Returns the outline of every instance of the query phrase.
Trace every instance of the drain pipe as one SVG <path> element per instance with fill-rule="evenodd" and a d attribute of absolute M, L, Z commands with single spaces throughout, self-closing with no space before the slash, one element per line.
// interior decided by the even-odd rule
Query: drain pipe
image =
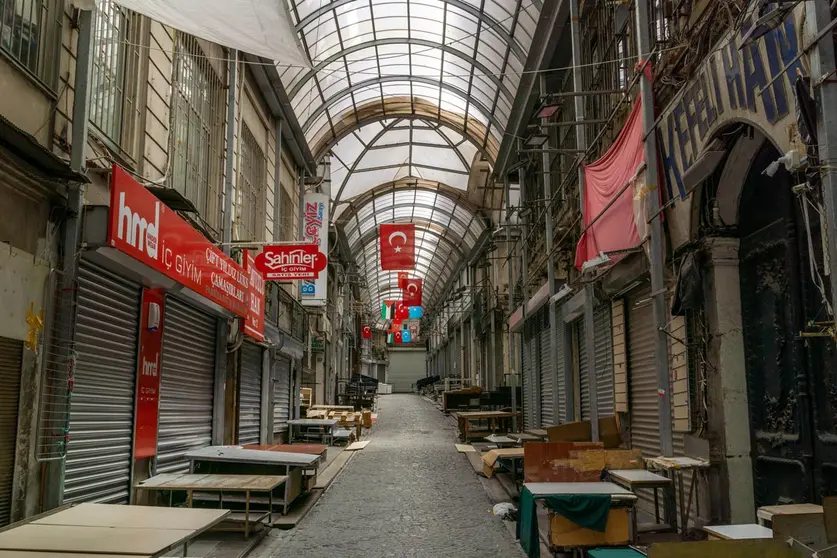
<path fill-rule="evenodd" d="M 235 121 L 236 117 L 237 85 L 238 57 L 238 51 L 233 50 L 230 54 L 230 59 L 228 73 L 228 86 L 226 139 L 225 184 L 224 209 L 224 219 L 222 236 L 223 240 L 222 248 L 226 254 L 230 254 L 231 250 L 233 216 L 232 216 L 235 181 L 234 180 L 234 148 L 236 129 Z"/>

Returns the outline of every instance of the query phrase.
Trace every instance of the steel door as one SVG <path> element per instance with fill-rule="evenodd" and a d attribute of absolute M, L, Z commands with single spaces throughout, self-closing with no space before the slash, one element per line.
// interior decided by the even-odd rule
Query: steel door
<path fill-rule="evenodd" d="M 288 427 L 287 423 L 290 415 L 290 404 L 291 400 L 290 393 L 291 363 L 290 359 L 281 355 L 277 355 L 274 365 L 273 394 L 273 419 L 274 441 L 287 432 Z"/>
<path fill-rule="evenodd" d="M 579 386 L 580 398 L 581 420 L 589 420 L 591 415 L 590 385 L 589 374 L 590 367 L 586 347 L 586 325 L 583 316 L 575 322 L 577 333 L 577 338 L 579 361 Z"/>
<path fill-rule="evenodd" d="M 551 334 L 548 310 L 548 306 L 541 311 L 536 319 L 541 323 L 541 328 L 539 336 L 540 356 L 540 394 L 540 408 L 541 412 L 540 421 L 541 426 L 550 426 L 555 424 L 554 417 L 554 413 L 553 386 L 554 382 L 551 356 L 550 352 L 551 348 L 550 344 Z"/>
<path fill-rule="evenodd" d="M 258 345 L 245 341 L 241 346 L 240 357 L 240 373 L 238 413 L 239 417 L 238 428 L 238 444 L 260 444 L 260 437 L 262 390 L 263 349 Z"/>
<path fill-rule="evenodd" d="M 595 341 L 597 397 L 597 404 L 598 414 L 600 418 L 614 415 L 614 391 L 612 345 L 612 327 L 610 305 L 603 305 L 596 309 L 594 314 L 595 332 Z"/>

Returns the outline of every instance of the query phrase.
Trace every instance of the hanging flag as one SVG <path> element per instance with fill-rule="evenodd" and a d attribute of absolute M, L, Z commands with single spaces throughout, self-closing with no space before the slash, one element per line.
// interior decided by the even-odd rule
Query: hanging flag
<path fill-rule="evenodd" d="M 382 319 L 387 320 L 392 320 L 395 316 L 395 301 L 387 300 L 382 302 L 381 315 Z"/>
<path fill-rule="evenodd" d="M 418 325 L 411 325 L 410 328 L 411 337 L 414 339 L 418 339 Z"/>
<path fill-rule="evenodd" d="M 409 273 L 405 272 L 399 272 L 398 274 L 397 285 L 399 289 L 403 289 L 406 287 L 406 283 L 409 279 Z"/>
<path fill-rule="evenodd" d="M 403 335 L 401 331 L 398 331 L 393 334 L 394 339 L 394 343 L 402 343 L 403 341 Z"/>
<path fill-rule="evenodd" d="M 413 269 L 415 265 L 415 224 L 382 224 L 379 229 L 380 235 L 381 266 L 382 270 L 396 270 Z"/>
<path fill-rule="evenodd" d="M 395 305 L 395 312 L 394 318 L 400 320 L 409 319 L 409 307 L 402 301 L 398 301 Z"/>
<path fill-rule="evenodd" d="M 408 329 L 404 329 L 401 333 L 402 337 L 402 342 L 405 343 L 410 343 L 411 341 L 411 334 L 409 330 Z"/>
<path fill-rule="evenodd" d="M 392 333 L 388 333 L 387 338 L 387 343 L 391 343 L 390 344 L 394 343 L 394 334 Z"/>
<path fill-rule="evenodd" d="M 422 296 L 423 280 L 416 278 L 414 279 L 407 279 L 402 288 L 402 298 L 404 303 L 409 307 L 418 306 L 422 306 Z"/>
<path fill-rule="evenodd" d="M 409 310 L 409 319 L 419 319 L 423 317 L 423 308 L 420 306 L 410 306 L 408 312 Z"/>
<path fill-rule="evenodd" d="M 371 339 L 372 335 L 372 331 L 370 326 L 368 325 L 364 325 L 362 329 L 362 337 L 365 339 Z"/>

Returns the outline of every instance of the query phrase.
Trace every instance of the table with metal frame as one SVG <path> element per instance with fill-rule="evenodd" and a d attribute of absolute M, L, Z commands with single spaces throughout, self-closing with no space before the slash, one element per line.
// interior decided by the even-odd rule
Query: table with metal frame
<path fill-rule="evenodd" d="M 325 444 L 332 445 L 333 441 L 334 430 L 339 425 L 339 420 L 335 419 L 307 419 L 296 419 L 288 421 L 288 443 L 293 444 L 295 437 L 295 433 L 298 429 L 302 435 L 302 429 L 312 427 L 322 431 L 315 434 Z"/>
<path fill-rule="evenodd" d="M 475 412 L 457 412 L 451 414 L 456 417 L 461 441 L 468 442 L 471 438 L 475 439 L 486 437 L 486 431 L 489 435 L 500 433 L 504 434 L 512 430 L 512 422 L 514 418 L 520 419 L 520 412 L 492 411 L 479 411 Z M 488 430 L 472 430 L 471 425 L 474 421 L 480 423 L 484 422 L 488 423 Z"/>
<path fill-rule="evenodd" d="M 685 539 L 688 532 L 688 523 L 694 498 L 698 474 L 709 469 L 710 464 L 707 460 L 689 457 L 664 457 L 646 458 L 646 468 L 653 471 L 665 472 L 675 485 L 681 503 L 680 518 L 680 528 L 681 538 Z M 684 474 L 687 470 L 693 472 L 687 498 L 684 487 Z M 669 507 L 675 514 L 671 517 L 676 517 L 676 500 L 673 496 L 669 498 Z M 681 504 L 686 501 L 686 506 Z"/>
<path fill-rule="evenodd" d="M 243 492 L 245 496 L 245 517 L 243 530 L 245 538 L 249 537 L 250 531 L 250 496 L 252 492 L 268 494 L 269 502 L 268 512 L 254 517 L 252 522 L 257 523 L 266 518 L 272 524 L 273 506 L 273 490 L 287 482 L 288 476 L 264 475 L 228 475 L 206 474 L 160 474 L 143 481 L 136 486 L 137 489 L 153 491 L 169 491 L 169 507 L 173 502 L 173 493 L 177 491 L 185 491 L 187 495 L 187 507 L 191 509 L 194 491 L 202 492 L 219 493 L 219 508 L 223 507 L 223 492 Z"/>
<path fill-rule="evenodd" d="M 667 498 L 673 497 L 673 481 L 669 478 L 644 469 L 626 469 L 622 470 L 609 470 L 608 474 L 612 482 L 633 492 L 637 489 L 653 489 L 655 516 L 655 525 L 660 526 L 662 531 L 672 530 L 677 531 L 676 520 L 673 516 L 667 519 L 670 523 L 666 525 L 662 525 L 659 510 L 659 499 L 658 490 L 663 489 Z M 633 516 L 634 532 L 638 534 L 637 515 L 636 512 Z"/>

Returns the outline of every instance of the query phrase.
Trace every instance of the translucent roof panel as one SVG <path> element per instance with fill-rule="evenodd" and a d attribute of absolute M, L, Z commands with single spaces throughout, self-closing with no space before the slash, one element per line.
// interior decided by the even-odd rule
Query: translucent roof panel
<path fill-rule="evenodd" d="M 454 130 L 442 131 L 446 126 L 417 119 L 391 119 L 373 123 L 352 132 L 340 140 L 332 149 L 332 196 L 335 201 L 349 200 L 383 183 L 392 182 L 404 178 L 418 178 L 442 183 L 455 189 L 465 191 L 467 187 L 471 162 L 477 152 L 476 146 L 466 138 Z"/>
<path fill-rule="evenodd" d="M 438 115 L 445 113 L 456 116 L 463 123 L 460 132 L 472 138 L 479 149 L 487 149 L 502 139 L 542 6 L 542 0 L 336 0 L 288 0 L 291 14 L 302 45 L 312 64 L 310 68 L 284 66 L 279 69 L 293 108 L 316 155 L 319 148 L 332 145 L 345 135 L 346 124 L 367 114 L 361 107 L 381 106 L 381 113 L 394 114 L 386 107 L 394 99 L 407 99 L 405 114 L 418 114 L 413 105 L 418 102 L 433 107 Z"/>
<path fill-rule="evenodd" d="M 423 298 L 425 306 L 431 306 L 437 301 L 445 285 L 458 266 L 468 255 L 485 229 L 485 224 L 475 208 L 453 189 L 431 181 L 407 179 L 382 185 L 348 203 L 342 210 L 337 225 L 343 228 L 351 251 L 359 268 L 359 273 L 366 278 L 367 286 L 362 292 L 362 300 L 372 312 L 376 312 L 383 300 L 400 299 L 401 293 L 397 286 L 397 273 L 380 270 L 378 227 L 381 223 L 412 222 L 416 227 L 416 266 L 409 275 L 424 279 Z"/>

